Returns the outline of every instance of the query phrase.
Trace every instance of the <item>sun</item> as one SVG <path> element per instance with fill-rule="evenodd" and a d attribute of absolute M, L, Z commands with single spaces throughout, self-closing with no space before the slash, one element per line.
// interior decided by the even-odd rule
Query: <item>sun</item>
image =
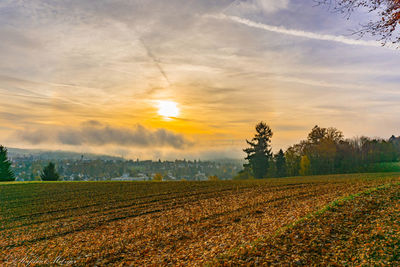
<path fill-rule="evenodd" d="M 158 105 L 158 114 L 164 117 L 165 118 L 171 118 L 178 117 L 179 115 L 179 111 L 180 111 L 176 102 L 160 100 L 161 101 L 157 101 Z"/>

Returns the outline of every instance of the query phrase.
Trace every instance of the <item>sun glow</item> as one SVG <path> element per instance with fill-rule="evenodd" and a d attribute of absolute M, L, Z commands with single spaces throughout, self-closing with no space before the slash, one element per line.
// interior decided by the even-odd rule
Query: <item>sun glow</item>
<path fill-rule="evenodd" d="M 171 118 L 179 116 L 179 109 L 177 103 L 172 101 L 157 101 L 158 103 L 158 114 L 164 117 L 165 118 Z"/>

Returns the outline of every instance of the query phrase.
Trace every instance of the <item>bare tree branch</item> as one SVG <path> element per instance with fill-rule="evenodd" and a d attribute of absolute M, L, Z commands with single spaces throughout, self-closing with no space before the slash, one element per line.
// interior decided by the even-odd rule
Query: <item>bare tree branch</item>
<path fill-rule="evenodd" d="M 398 26 L 400 23 L 400 0 L 314 0 L 317 5 L 322 5 L 327 6 L 331 11 L 344 14 L 348 19 L 354 11 L 358 9 L 364 9 L 369 13 L 375 13 L 380 18 L 376 21 L 371 21 L 365 24 L 361 24 L 360 28 L 354 32 L 361 37 L 368 35 L 375 37 L 377 40 L 381 41 L 384 46 L 390 43 L 400 46 L 400 35 Z"/>

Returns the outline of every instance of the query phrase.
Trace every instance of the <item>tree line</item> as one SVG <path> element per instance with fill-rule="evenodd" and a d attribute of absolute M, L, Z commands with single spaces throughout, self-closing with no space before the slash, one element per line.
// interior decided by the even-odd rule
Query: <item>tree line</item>
<path fill-rule="evenodd" d="M 246 140 L 249 147 L 243 150 L 247 154 L 246 158 L 247 162 L 244 166 L 244 169 L 234 178 L 238 179 L 257 178 L 314 175 L 363 172 L 374 171 L 377 164 L 392 162 L 398 162 L 400 155 L 400 137 L 393 136 L 387 140 L 379 138 L 359 137 L 349 139 L 345 139 L 343 133 L 334 127 L 324 128 L 317 125 L 311 130 L 306 139 L 289 147 L 284 153 L 282 149 L 274 155 L 271 151 L 271 140 L 273 133 L 270 127 L 265 122 L 261 122 L 256 125 L 256 133 L 254 137 L 251 141 Z"/>

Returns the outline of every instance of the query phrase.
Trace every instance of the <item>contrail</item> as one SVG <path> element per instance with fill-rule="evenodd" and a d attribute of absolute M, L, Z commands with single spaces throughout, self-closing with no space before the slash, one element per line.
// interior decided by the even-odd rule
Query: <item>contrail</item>
<path fill-rule="evenodd" d="M 150 49 L 144 42 L 141 38 L 138 38 L 138 39 L 141 43 L 145 49 L 147 53 L 148 57 L 150 57 L 162 75 L 167 82 L 170 87 L 171 85 L 171 83 L 166 74 L 166 73 L 160 64 L 160 62 L 154 55 L 151 51 Z"/>
<path fill-rule="evenodd" d="M 261 29 L 268 31 L 294 36 L 312 39 L 318 40 L 331 41 L 337 42 L 350 45 L 357 45 L 375 47 L 382 47 L 382 44 L 376 41 L 357 40 L 340 36 L 310 32 L 299 30 L 288 29 L 284 27 L 280 26 L 275 26 L 256 22 L 246 19 L 235 16 L 233 16 L 222 14 L 216 15 L 207 15 L 207 17 L 217 18 L 215 19 L 229 20 L 251 27 Z"/>
<path fill-rule="evenodd" d="M 138 40 L 146 51 L 147 55 L 153 62 L 169 86 L 171 86 L 171 83 L 166 73 L 160 63 L 161 63 L 152 52 L 150 48 L 144 41 L 136 29 L 134 27 L 133 29 L 128 25 L 124 23 L 120 23 L 112 20 L 109 22 L 112 23 L 116 26 L 122 30 L 127 31 L 133 31 L 137 40 Z"/>

